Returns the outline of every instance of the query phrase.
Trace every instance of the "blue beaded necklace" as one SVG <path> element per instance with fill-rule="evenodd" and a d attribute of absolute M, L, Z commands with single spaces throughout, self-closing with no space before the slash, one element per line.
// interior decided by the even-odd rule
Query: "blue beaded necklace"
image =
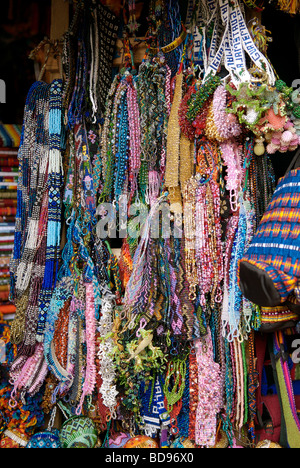
<path fill-rule="evenodd" d="M 126 179 L 126 175 L 128 164 L 128 153 L 129 147 L 128 143 L 129 137 L 128 111 L 127 106 L 127 88 L 123 93 L 120 104 L 119 115 L 119 123 L 117 124 L 118 132 L 119 130 L 117 141 L 117 152 L 115 158 L 115 185 L 114 183 L 115 198 L 118 204 L 119 198 L 122 194 L 124 186 Z"/>

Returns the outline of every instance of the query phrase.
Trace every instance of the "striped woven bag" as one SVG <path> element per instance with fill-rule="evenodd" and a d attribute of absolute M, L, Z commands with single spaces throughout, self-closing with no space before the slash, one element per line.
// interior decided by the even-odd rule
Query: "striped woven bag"
<path fill-rule="evenodd" d="M 257 231 L 245 255 L 239 263 L 238 275 L 239 285 L 243 294 L 247 299 L 261 307 L 268 307 L 286 306 L 293 312 L 300 313 L 300 190 L 300 149 L 296 154 L 285 176 L 280 179 L 271 201 L 261 221 Z"/>

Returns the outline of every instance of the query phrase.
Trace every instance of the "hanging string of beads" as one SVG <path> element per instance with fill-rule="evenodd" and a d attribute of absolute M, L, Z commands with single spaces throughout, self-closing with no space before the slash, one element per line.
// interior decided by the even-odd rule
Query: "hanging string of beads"
<path fill-rule="evenodd" d="M 254 336 L 262 321 L 259 308 L 244 298 L 238 284 L 239 263 L 251 241 L 276 187 L 271 155 L 296 150 L 299 145 L 298 107 L 291 89 L 277 78 L 256 30 L 250 34 L 240 0 L 212 2 L 190 0 L 185 13 L 179 0 L 151 0 L 146 7 L 145 55 L 139 64 L 135 62 L 136 33 L 143 27 L 138 16 L 140 2 L 124 2 L 123 22 L 102 2 L 77 2 L 70 28 L 64 37 L 63 52 L 64 77 L 50 84 L 40 81 L 32 85 L 26 101 L 19 157 L 20 168 L 14 250 L 10 263 L 11 299 L 17 307 L 9 338 L 15 350 L 8 381 L 0 387 L 0 432 L 14 430 L 11 421 L 17 406 L 22 414 L 21 435 L 27 438 L 42 431 L 43 416 L 57 410 L 65 420 L 60 430 L 60 444 L 81 447 L 148 444 L 152 447 L 216 447 L 221 436 L 224 446 L 235 447 L 242 433 L 254 446 L 257 379 Z M 122 41 L 121 67 L 114 67 L 117 38 Z M 235 36 L 235 17 L 239 27 Z"/>

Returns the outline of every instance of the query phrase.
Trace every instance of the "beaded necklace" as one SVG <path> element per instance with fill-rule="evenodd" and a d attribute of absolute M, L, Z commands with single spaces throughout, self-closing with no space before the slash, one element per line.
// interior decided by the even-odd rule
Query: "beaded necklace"
<path fill-rule="evenodd" d="M 195 127 L 191 121 L 187 118 L 188 106 L 193 94 L 195 94 L 197 89 L 196 84 L 194 78 L 192 81 L 192 82 L 185 91 L 185 94 L 182 99 L 180 106 L 178 115 L 179 119 L 180 128 L 183 135 L 191 141 L 194 141 L 195 133 Z M 191 80 L 191 77 L 188 77 L 186 81 Z M 193 75 L 191 75 L 193 79 Z"/>
<path fill-rule="evenodd" d="M 28 289 L 28 293 L 24 295 L 21 299 L 17 301 L 17 314 L 12 325 L 12 340 L 20 346 L 21 344 L 19 352 L 30 355 L 34 352 L 35 342 L 34 333 L 36 329 L 36 324 L 38 317 L 38 296 L 42 286 L 44 273 L 45 263 L 46 239 L 46 227 L 44 224 L 44 216 L 42 216 L 42 220 L 40 224 L 44 225 L 43 232 L 41 232 L 41 242 L 36 255 L 35 262 L 32 269 L 32 277 L 30 286 Z M 25 332 L 26 326 L 29 322 L 31 320 L 32 327 L 31 342 L 29 345 L 27 333 Z M 48 197 L 45 195 L 42 210 L 45 216 L 47 212 Z M 25 340 L 26 342 L 26 348 L 25 345 Z"/>
<path fill-rule="evenodd" d="M 244 397 L 244 372 L 242 355 L 241 348 L 241 344 L 234 340 L 234 349 L 236 364 L 236 382 L 237 398 L 236 426 L 238 430 L 242 429 L 244 422 L 244 404 L 245 406 Z"/>
<path fill-rule="evenodd" d="M 177 72 L 178 63 L 180 63 L 182 51 L 182 40 L 180 36 L 182 25 L 179 4 L 178 0 L 173 1 L 167 0 L 161 12 L 162 15 L 161 24 L 158 28 L 157 39 L 159 47 L 165 55 L 167 63 L 172 73 L 172 78 Z M 156 11 L 156 22 L 160 21 Z M 183 36 L 187 34 L 183 30 Z"/>
<path fill-rule="evenodd" d="M 220 84 L 220 78 L 211 76 L 208 81 L 200 86 L 195 93 L 193 93 L 188 102 L 188 108 L 187 117 L 190 122 L 193 122 L 195 118 L 200 112 L 205 103 L 210 95 L 212 95 L 217 88 Z"/>
<path fill-rule="evenodd" d="M 183 392 L 182 401 L 182 407 L 180 412 L 177 418 L 177 424 L 179 431 L 180 436 L 187 438 L 189 437 L 189 420 L 190 398 L 190 387 L 189 382 L 190 384 L 189 373 L 189 356 L 186 361 L 186 368 L 185 387 Z"/>
<path fill-rule="evenodd" d="M 101 139 L 99 155 L 95 157 L 94 165 L 95 169 L 94 173 L 95 187 L 96 194 L 99 190 L 100 186 L 100 178 L 95 180 L 98 171 L 101 175 L 104 182 L 107 178 L 108 162 L 108 158 L 109 154 L 108 152 L 109 142 L 112 137 L 111 122 L 112 112 L 115 96 L 115 94 L 120 82 L 120 76 L 118 73 L 115 77 L 108 93 L 106 101 L 106 109 L 104 121 L 101 134 Z M 102 189 L 104 196 L 100 199 L 105 202 L 105 196 L 108 191 L 103 189 Z"/>
<path fill-rule="evenodd" d="M 116 399 L 118 392 L 115 385 L 115 366 L 113 356 L 114 341 L 111 337 L 107 338 L 107 335 L 112 331 L 114 314 L 115 298 L 108 289 L 105 295 L 104 293 L 102 299 L 101 316 L 99 322 L 99 326 L 100 342 L 98 348 L 97 355 L 99 362 L 99 374 L 102 380 L 102 384 L 99 388 L 99 393 L 102 398 L 103 405 L 108 408 L 110 414 L 114 419 L 116 414 L 115 414 L 117 402 Z"/>
<path fill-rule="evenodd" d="M 58 385 L 53 394 L 53 401 L 55 401 L 57 392 L 62 394 L 71 388 L 73 381 L 73 375 L 61 366 L 55 354 L 54 343 L 53 341 L 55 332 L 56 324 L 60 311 L 68 300 L 71 299 L 74 289 L 70 278 L 63 278 L 57 286 L 51 299 L 45 328 L 44 341 L 44 354 L 49 368 L 58 380 Z"/>
<path fill-rule="evenodd" d="M 141 410 L 141 414 L 143 415 L 144 429 L 145 434 L 150 437 L 155 438 L 157 437 L 158 430 L 162 431 L 170 425 L 170 418 L 166 410 L 164 399 L 164 394 L 163 390 L 164 386 L 164 378 L 160 375 L 153 375 L 153 382 L 148 387 L 144 386 L 143 390 L 143 394 L 142 398 L 143 406 Z"/>
<path fill-rule="evenodd" d="M 40 82 L 41 89 L 48 90 L 43 99 L 48 110 L 44 112 L 44 131 L 48 138 L 38 136 L 36 145 L 42 145 L 45 157 L 44 161 L 39 162 L 39 152 L 37 151 L 35 160 L 32 164 L 32 180 L 29 185 L 33 188 L 37 183 L 37 189 L 34 203 L 32 207 L 32 218 L 29 214 L 28 236 L 25 242 L 26 268 L 22 260 L 16 273 L 20 276 L 16 283 L 16 288 L 27 288 L 28 282 L 28 273 L 36 271 L 34 279 L 30 285 L 25 334 L 21 352 L 29 355 L 34 352 L 36 339 L 41 341 L 43 325 L 39 326 L 39 317 L 38 306 L 42 312 L 41 318 L 48 308 L 52 290 L 56 281 L 60 242 L 60 234 L 61 212 L 60 194 L 62 186 L 62 166 L 60 149 L 62 129 L 61 125 L 62 113 L 62 80 L 55 80 L 50 86 Z M 36 256 L 36 268 L 33 261 L 34 255 Z M 29 204 L 29 210 L 34 197 Z M 27 125 L 24 120 L 24 129 Z M 38 337 L 35 336 L 38 329 Z M 43 102 L 39 98 L 38 102 Z"/>
<path fill-rule="evenodd" d="M 226 188 L 230 194 L 230 203 L 232 211 L 236 211 L 238 204 L 238 194 L 241 189 L 242 179 L 241 152 L 239 147 L 235 141 L 226 141 L 220 145 L 222 157 L 225 165 L 227 167 Z"/>
<path fill-rule="evenodd" d="M 249 413 L 248 428 L 252 444 L 255 442 L 255 429 L 256 407 L 256 393 L 259 383 L 258 379 L 258 375 L 255 364 L 254 334 L 253 330 L 249 336 L 249 345 L 248 350 L 249 348 L 248 369 L 248 385 L 247 387 L 248 391 Z"/>
<path fill-rule="evenodd" d="M 196 353 L 195 348 L 192 348 L 189 359 L 189 383 L 190 393 L 189 416 L 189 440 L 195 440 L 196 419 L 196 415 L 198 403 L 198 371 Z"/>
<path fill-rule="evenodd" d="M 41 291 L 39 297 L 39 321 L 37 327 L 37 339 L 41 341 L 45 322 L 45 317 L 49 305 L 52 292 L 57 282 L 58 264 L 60 252 L 61 230 L 61 217 L 62 213 L 61 206 L 61 195 L 63 184 L 63 175 L 61 149 L 62 121 L 62 80 L 55 80 L 51 85 L 50 91 L 49 118 L 50 152 L 49 157 L 48 180 L 49 199 L 48 212 L 47 238 L 46 257 L 44 279 Z"/>
<path fill-rule="evenodd" d="M 145 61 L 141 64 L 137 81 L 138 97 L 140 109 L 141 141 L 141 168 L 139 178 L 139 183 L 142 196 L 142 201 L 148 203 L 149 201 L 148 195 L 146 190 L 149 182 L 149 171 L 159 170 L 164 176 L 167 135 L 167 121 L 169 111 L 167 105 L 166 92 L 169 74 L 163 58 L 159 60 Z M 148 191 L 152 191 L 150 186 Z"/>
<path fill-rule="evenodd" d="M 0 386 L 0 414 L 5 422 L 5 426 L 1 428 L 1 432 L 6 428 L 6 433 L 9 438 L 16 441 L 24 446 L 24 438 L 25 440 L 32 435 L 36 428 L 42 427 L 44 423 L 44 414 L 41 409 L 42 393 L 38 392 L 33 398 L 29 394 L 25 402 L 23 398 L 14 403 L 11 399 L 12 385 L 5 379 L 3 379 Z M 4 441 L 1 434 L 1 448 L 4 448 Z"/>
<path fill-rule="evenodd" d="M 89 40 L 91 58 L 90 59 L 91 65 L 89 75 L 89 101 L 91 104 L 91 111 L 87 111 L 86 114 L 88 114 L 92 122 L 95 123 L 96 121 L 96 115 L 98 110 L 97 105 L 96 88 L 97 90 L 97 76 L 99 64 L 99 56 L 98 52 L 99 48 L 99 41 L 98 18 L 98 13 L 97 9 L 91 11 L 92 18 L 91 25 L 89 33 Z"/>
<path fill-rule="evenodd" d="M 164 393 L 168 412 L 171 416 L 172 431 L 175 436 L 178 432 L 177 421 L 177 416 L 181 409 L 182 405 L 181 401 L 183 394 L 185 386 L 186 364 L 185 359 L 181 360 L 178 359 L 177 361 L 170 361 L 168 365 L 164 387 Z M 171 380 L 174 382 L 170 390 L 170 387 Z M 178 405 L 180 401 L 180 405 Z"/>
<path fill-rule="evenodd" d="M 179 268 L 178 268 L 180 260 L 180 250 L 179 252 L 178 259 L 174 258 L 174 260 L 170 250 L 169 260 L 170 268 L 171 290 L 171 303 L 169 320 L 171 325 L 172 334 L 176 335 L 180 335 L 183 337 L 186 333 L 184 325 L 184 320 L 182 312 L 182 304 L 180 298 L 180 294 L 182 290 L 183 285 L 179 283 L 181 281 Z M 178 239 L 174 239 L 174 242 L 172 246 L 172 251 L 176 250 L 175 249 L 175 243 Z"/>
<path fill-rule="evenodd" d="M 178 202 L 178 197 L 176 197 L 176 189 L 178 192 L 179 186 L 179 180 L 180 138 L 180 129 L 178 115 L 180 103 L 182 98 L 183 78 L 183 74 L 182 72 L 177 75 L 176 80 L 175 92 L 168 124 L 167 156 L 167 161 L 165 175 L 165 184 L 170 193 L 170 204 Z M 181 200 L 179 197 L 179 203 L 181 206 Z M 179 206 L 176 210 L 181 208 Z"/>
<path fill-rule="evenodd" d="M 196 250 L 197 266 L 198 275 L 201 298 L 200 303 L 202 307 L 205 307 L 207 294 L 211 292 L 211 300 L 213 304 L 216 299 L 219 303 L 222 299 L 220 285 L 223 280 L 224 271 L 223 262 L 222 233 L 220 219 L 220 199 L 219 184 L 217 183 L 218 175 L 217 165 L 219 157 L 217 152 L 214 146 L 205 141 L 201 140 L 197 157 L 197 178 L 200 182 L 196 192 L 196 224 L 198 228 L 196 232 L 196 242 L 195 246 Z"/>
<path fill-rule="evenodd" d="M 180 153 L 179 172 L 181 192 L 182 198 L 183 196 L 184 188 L 187 182 L 191 177 L 193 173 L 194 149 L 194 144 L 181 132 L 180 141 Z"/>
<path fill-rule="evenodd" d="M 64 123 L 67 124 L 67 112 L 69 108 L 72 91 L 75 82 L 76 54 L 77 51 L 76 46 L 76 40 L 78 32 L 79 24 L 82 17 L 83 10 L 83 6 L 82 2 L 77 2 L 76 6 L 70 26 L 64 37 L 62 59 L 62 63 L 64 68 L 65 78 L 63 89 L 63 107 L 65 115 L 64 116 Z"/>
<path fill-rule="evenodd" d="M 94 292 L 92 283 L 85 283 L 86 293 L 86 302 L 85 319 L 86 341 L 87 345 L 86 358 L 86 362 L 85 377 L 82 389 L 82 392 L 79 404 L 76 410 L 76 414 L 79 415 L 81 414 L 84 401 L 87 395 L 92 395 L 96 384 L 96 366 L 95 361 L 96 353 L 95 338 L 96 330 L 95 307 L 95 303 Z"/>
<path fill-rule="evenodd" d="M 215 90 L 214 94 L 211 108 L 213 112 L 213 124 L 216 130 L 214 133 L 214 137 L 221 142 L 225 140 L 236 138 L 240 136 L 242 130 L 240 125 L 239 125 L 235 116 L 226 112 L 226 108 L 228 96 L 228 94 L 224 86 L 222 85 Z"/>
<path fill-rule="evenodd" d="M 85 89 L 87 77 L 87 54 L 86 47 L 85 43 L 83 39 L 83 27 L 81 24 L 80 31 L 78 41 L 78 51 L 76 68 L 75 81 L 73 92 L 68 111 L 68 124 L 71 128 L 75 125 L 80 123 L 82 118 L 82 110 L 85 94 Z"/>
<path fill-rule="evenodd" d="M 57 324 L 53 339 L 55 347 L 55 353 L 59 362 L 62 367 L 66 368 L 67 366 L 68 330 L 69 324 L 70 306 L 71 300 L 67 300 L 64 306 L 61 310 L 58 317 Z"/>
<path fill-rule="evenodd" d="M 115 47 L 118 36 L 120 25 L 119 19 L 116 16 L 111 10 L 111 9 L 101 3 L 101 2 L 97 4 L 98 14 L 97 13 L 98 21 L 99 47 L 99 55 L 98 70 L 96 70 L 98 79 L 96 83 L 97 113 L 97 121 L 102 121 L 105 113 L 107 96 L 112 83 L 113 72 L 112 68 L 115 51 Z"/>
<path fill-rule="evenodd" d="M 178 282 L 178 295 L 181 305 L 181 312 L 183 316 L 185 326 L 188 340 L 191 341 L 193 337 L 194 320 L 194 314 L 195 310 L 193 302 L 189 298 L 189 285 L 185 273 L 185 254 L 184 256 L 185 242 L 183 238 L 181 242 L 180 257 L 179 267 Z"/>
<path fill-rule="evenodd" d="M 18 392 L 25 394 L 26 392 L 31 395 L 35 395 L 39 390 L 42 385 L 48 371 L 44 358 L 43 352 L 44 350 L 42 345 L 37 345 L 34 354 L 25 361 L 19 358 L 15 361 L 11 367 L 11 380 L 13 384 L 13 389 L 11 393 L 11 397 L 10 406 L 15 407 L 17 406 L 16 396 Z"/>
<path fill-rule="evenodd" d="M 230 343 L 225 338 L 225 357 L 226 361 L 225 382 L 225 413 L 223 416 L 223 429 L 227 436 L 229 441 L 229 445 L 232 445 L 233 437 L 233 429 L 231 419 L 231 415 L 233 408 L 233 397 L 234 393 L 233 384 L 233 378 L 232 363 L 230 349 Z"/>

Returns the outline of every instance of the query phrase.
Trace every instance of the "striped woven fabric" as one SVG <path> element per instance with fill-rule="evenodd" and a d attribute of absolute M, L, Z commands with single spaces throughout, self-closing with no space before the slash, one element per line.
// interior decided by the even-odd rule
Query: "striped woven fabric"
<path fill-rule="evenodd" d="M 294 290 L 300 278 L 300 168 L 291 171 L 284 177 L 279 182 L 267 210 L 262 219 L 257 231 L 247 252 L 241 261 L 239 266 L 246 263 L 266 273 L 272 281 L 281 298 L 282 303 L 286 301 L 288 297 Z"/>

